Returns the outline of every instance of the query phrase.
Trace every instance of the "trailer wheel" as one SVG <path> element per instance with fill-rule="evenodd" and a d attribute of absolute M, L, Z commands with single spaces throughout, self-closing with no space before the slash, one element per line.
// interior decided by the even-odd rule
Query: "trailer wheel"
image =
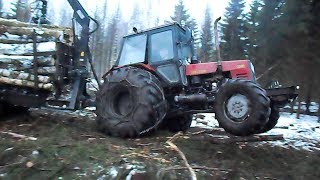
<path fill-rule="evenodd" d="M 190 128 L 193 118 L 193 116 L 189 114 L 184 114 L 186 115 L 181 115 L 168 118 L 165 118 L 162 126 L 163 126 L 164 130 L 165 128 L 167 129 L 171 132 L 177 132 L 181 131 L 185 132 Z"/>
<path fill-rule="evenodd" d="M 243 136 L 251 135 L 255 133 L 263 128 L 267 122 L 270 114 L 270 100 L 266 95 L 266 91 L 261 88 L 256 84 L 250 81 L 239 79 L 232 79 L 228 80 L 219 87 L 216 97 L 215 112 L 216 119 L 218 120 L 220 126 L 225 129 L 225 131 L 230 133 L 234 135 Z"/>
<path fill-rule="evenodd" d="M 269 119 L 265 126 L 263 127 L 264 128 L 257 133 L 264 133 L 268 131 L 269 131 L 275 127 L 278 122 L 278 120 L 280 116 L 279 112 L 279 108 L 272 103 L 272 100 L 271 103 L 271 111 Z"/>
<path fill-rule="evenodd" d="M 132 138 L 141 135 L 143 135 L 156 129 L 166 114 L 166 103 L 162 87 L 159 80 L 151 73 L 145 70 L 133 67 L 124 67 L 115 70 L 108 74 L 103 85 L 97 94 L 97 120 L 98 128 L 103 132 L 109 135 L 123 138 L 128 137 Z"/>

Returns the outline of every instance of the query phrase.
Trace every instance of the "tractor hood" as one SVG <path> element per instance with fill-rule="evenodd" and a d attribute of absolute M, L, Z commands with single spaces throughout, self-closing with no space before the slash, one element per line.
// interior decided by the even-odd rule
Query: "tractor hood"
<path fill-rule="evenodd" d="M 253 75 L 254 75 L 254 71 L 252 68 L 252 63 L 248 60 L 234 60 L 230 61 L 223 61 L 222 64 L 222 72 L 230 73 L 231 77 L 229 78 L 242 78 L 246 79 L 251 80 Z M 216 62 L 210 62 L 208 63 L 190 64 L 186 66 L 186 75 L 188 76 L 203 75 L 207 74 L 216 73 L 218 68 L 218 63 Z"/>

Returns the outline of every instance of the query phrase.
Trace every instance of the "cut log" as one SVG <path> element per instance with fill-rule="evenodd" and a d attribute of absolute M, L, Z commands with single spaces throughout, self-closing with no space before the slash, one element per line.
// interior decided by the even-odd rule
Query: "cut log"
<path fill-rule="evenodd" d="M 16 71 L 12 71 L 5 69 L 0 69 L 0 76 L 9 77 L 7 78 L 16 79 L 32 81 L 35 81 L 35 76 L 29 73 L 20 72 Z M 42 83 L 49 83 L 51 81 L 50 77 L 46 76 L 44 76 L 38 75 L 40 76 L 36 76 L 38 77 L 38 81 Z"/>
<path fill-rule="evenodd" d="M 56 68 L 54 67 L 40 67 L 42 68 L 38 68 L 38 74 L 41 75 L 51 75 L 56 73 Z"/>
<path fill-rule="evenodd" d="M 0 42 L 6 44 L 25 44 L 26 40 L 27 41 L 30 43 L 34 42 L 33 41 L 32 37 L 25 35 L 16 35 L 10 34 L 7 32 L 0 36 Z M 37 36 L 37 41 L 38 43 L 43 42 L 55 42 L 59 40 L 56 38 L 50 37 L 52 38 L 46 38 L 39 36 Z M 13 42 L 17 42 L 18 43 L 13 43 Z M 4 42 L 1 42 L 2 41 Z"/>
<path fill-rule="evenodd" d="M 11 79 L 7 77 L 4 77 L 0 76 L 0 83 L 8 84 L 13 85 L 25 87 L 36 88 L 35 86 L 35 82 L 25 80 L 15 79 Z M 39 83 L 38 86 L 38 88 L 52 91 L 53 89 L 53 84 L 49 83 Z"/>
<path fill-rule="evenodd" d="M 16 20 L 10 19 L 8 19 L 0 18 L 0 24 L 7 26 L 22 27 L 39 27 L 38 24 L 30 23 L 21 22 Z M 52 25 L 41 25 L 42 27 L 47 28 L 59 30 L 65 30 L 70 28 L 66 28 Z"/>
<path fill-rule="evenodd" d="M 0 38 L 0 43 L 7 44 L 24 44 L 33 43 L 33 41 L 29 39 L 22 39 L 24 38 L 18 39 L 8 39 Z M 42 39 L 44 40 L 38 40 L 37 43 L 46 42 L 50 41 L 48 40 Z"/>
<path fill-rule="evenodd" d="M 19 67 L 23 67 L 23 65 L 29 66 L 27 65 L 32 65 L 33 63 L 34 58 L 31 56 L 20 56 L 0 55 L 0 64 L 13 64 Z M 37 62 L 39 66 L 54 66 L 54 62 L 55 60 L 51 57 L 38 57 Z"/>
<path fill-rule="evenodd" d="M 21 55 L 29 53 L 33 54 L 33 43 L 28 43 L 30 44 L 0 44 L 1 49 L 0 50 L 0 54 L 11 55 Z M 56 43 L 54 42 L 46 42 L 42 43 L 38 43 L 37 46 L 37 52 L 43 52 L 56 51 Z"/>
<path fill-rule="evenodd" d="M 23 36 L 21 35 L 26 35 L 31 37 L 33 35 L 34 31 L 34 29 L 36 29 L 37 34 L 42 37 L 50 37 L 59 38 L 63 38 L 64 34 L 66 34 L 69 32 L 65 32 L 61 30 L 57 30 L 44 28 L 38 29 L 37 28 L 21 27 L 7 27 L 7 32 L 14 35 L 18 35 Z M 71 36 L 70 34 L 69 36 Z"/>

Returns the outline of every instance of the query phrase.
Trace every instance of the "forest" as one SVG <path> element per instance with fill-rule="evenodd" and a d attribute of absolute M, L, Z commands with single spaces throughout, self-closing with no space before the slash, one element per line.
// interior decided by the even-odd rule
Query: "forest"
<path fill-rule="evenodd" d="M 319 88 L 320 86 L 320 74 L 318 70 L 320 67 L 320 22 L 320 2 L 316 0 L 301 0 L 297 1 L 285 0 L 254 0 L 250 3 L 249 10 L 246 10 L 246 0 L 230 0 L 223 16 L 223 20 L 219 25 L 219 32 L 221 40 L 221 50 L 223 60 L 250 59 L 254 64 L 258 81 L 263 87 L 268 87 L 272 81 L 278 80 L 283 86 L 296 85 L 300 85 L 300 95 L 298 100 L 306 102 L 308 114 L 310 102 L 320 102 Z M 94 62 L 97 72 L 100 77 L 109 69 L 110 69 L 116 60 L 120 47 L 122 36 L 131 33 L 134 26 L 140 29 L 144 29 L 163 24 L 158 18 L 147 18 L 156 16 L 152 9 L 156 7 L 151 4 L 156 1 L 148 1 L 147 10 L 142 10 L 138 4 L 134 5 L 132 15 L 127 21 L 123 16 L 119 7 L 110 14 L 110 9 L 108 6 L 108 0 L 105 0 L 95 7 L 95 13 L 90 15 L 100 22 L 100 27 L 96 33 L 92 35 L 90 45 L 94 58 Z M 212 9 L 207 5 L 206 10 L 203 12 L 204 16 L 203 22 L 199 23 L 192 16 L 184 1 L 180 0 L 175 6 L 171 18 L 167 20 L 168 22 L 175 21 L 191 28 L 195 37 L 195 46 L 198 57 L 202 62 L 216 61 L 213 27 Z M 27 22 L 39 15 L 39 7 L 32 0 L 14 0 L 9 13 L 3 10 L 4 0 L 0 0 L 0 16 L 6 18 Z M 72 12 L 67 9 L 60 12 L 60 19 L 55 19 L 55 9 L 51 7 L 49 1 L 47 17 L 48 22 L 53 22 L 62 26 L 71 26 Z"/>

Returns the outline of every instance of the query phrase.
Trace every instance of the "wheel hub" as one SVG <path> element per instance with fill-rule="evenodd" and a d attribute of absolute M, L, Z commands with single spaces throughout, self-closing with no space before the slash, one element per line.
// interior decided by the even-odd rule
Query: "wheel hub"
<path fill-rule="evenodd" d="M 226 108 L 228 116 L 232 119 L 236 121 L 242 121 L 246 118 L 249 111 L 249 101 L 247 97 L 243 95 L 239 94 L 237 94 L 232 96 L 228 99 L 228 100 L 226 104 Z"/>
<path fill-rule="evenodd" d="M 117 115 L 120 116 L 125 116 L 129 114 L 132 110 L 132 103 L 130 93 L 129 91 L 121 91 L 116 94 L 113 100 L 112 108 Z"/>

